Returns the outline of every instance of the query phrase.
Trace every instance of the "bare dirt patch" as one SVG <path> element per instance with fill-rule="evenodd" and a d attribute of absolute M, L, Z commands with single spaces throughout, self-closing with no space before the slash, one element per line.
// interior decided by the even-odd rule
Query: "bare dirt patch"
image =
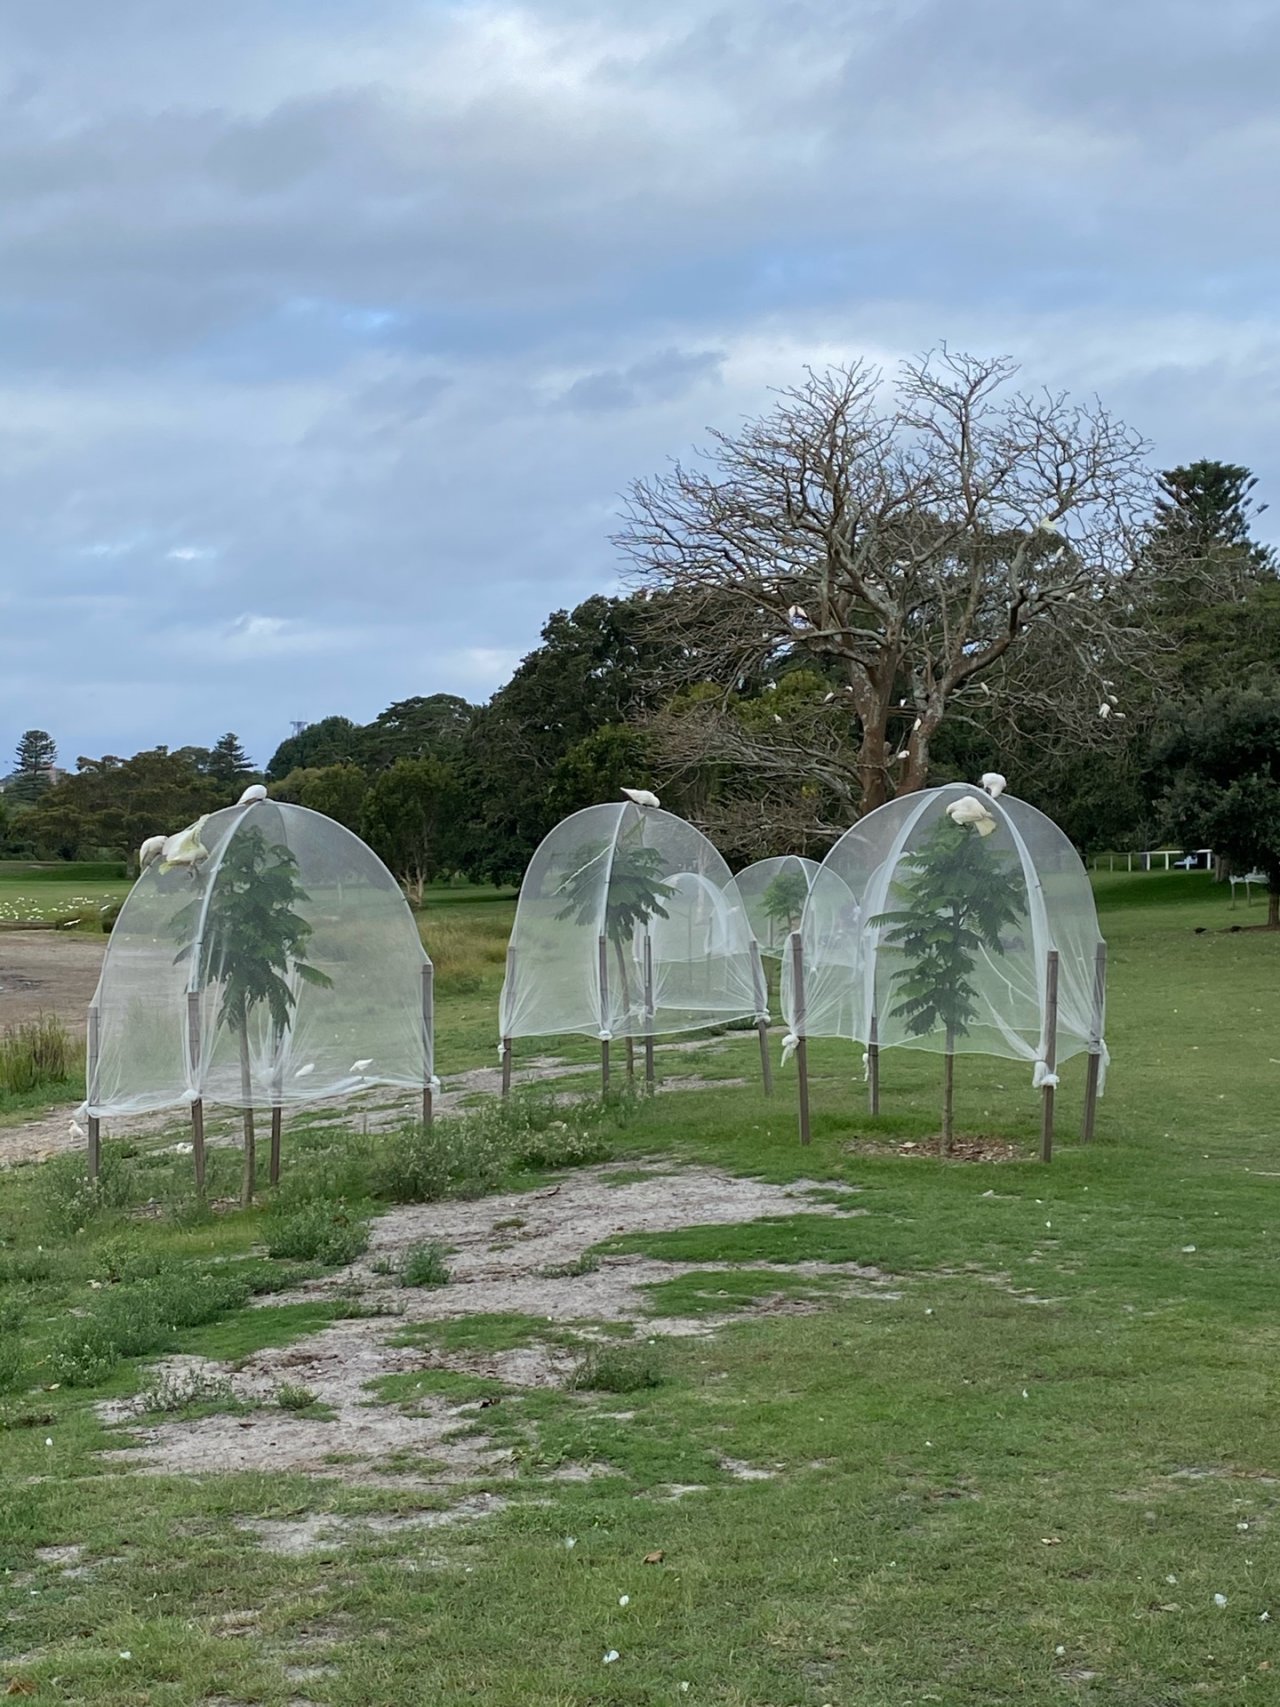
<path fill-rule="evenodd" d="M 516 1474 L 512 1456 L 482 1435 L 483 1410 L 475 1400 L 461 1403 L 425 1391 L 403 1407 L 380 1403 L 372 1384 L 388 1375 L 441 1370 L 495 1379 L 514 1392 L 565 1385 L 577 1355 L 561 1342 L 567 1328 L 585 1347 L 601 1330 L 593 1324 L 633 1322 L 650 1336 L 703 1335 L 752 1315 L 820 1310 L 822 1302 L 768 1291 L 740 1310 L 685 1318 L 650 1314 L 645 1288 L 668 1278 L 734 1266 L 767 1274 L 836 1277 L 835 1296 L 895 1297 L 889 1276 L 867 1265 L 808 1262 L 788 1265 L 660 1262 L 638 1254 L 606 1256 L 592 1273 L 552 1274 L 612 1233 L 660 1232 L 696 1225 L 730 1225 L 798 1211 L 848 1215 L 845 1205 L 813 1201 L 811 1180 L 780 1186 L 699 1167 L 658 1174 L 603 1189 L 622 1164 L 579 1170 L 548 1190 L 393 1210 L 374 1224 L 370 1250 L 361 1261 L 337 1275 L 263 1301 L 263 1308 L 357 1292 L 361 1301 L 401 1311 L 340 1320 L 286 1347 L 264 1349 L 234 1368 L 200 1359 L 169 1359 L 160 1367 L 167 1378 L 223 1378 L 244 1411 L 147 1423 L 132 1400 L 100 1405 L 102 1419 L 129 1428 L 132 1439 L 105 1456 L 143 1472 L 200 1474 L 239 1471 L 285 1471 L 366 1484 L 447 1489 L 465 1481 L 502 1479 Z M 554 1330 L 547 1340 L 504 1350 L 455 1350 L 394 1343 L 410 1325 L 498 1314 L 537 1318 Z M 451 1282 L 433 1289 L 401 1288 L 374 1270 L 429 1237 L 448 1247 Z M 332 1419 L 281 1410 L 275 1398 L 285 1384 L 308 1388 Z"/>
<path fill-rule="evenodd" d="M 108 938 L 34 929 L 30 931 L 0 931 L 0 1028 L 20 1023 L 41 1013 L 57 1015 L 73 1031 L 83 1026 L 85 1013 L 96 987 Z"/>
<path fill-rule="evenodd" d="M 893 1144 L 866 1139 L 851 1140 L 843 1146 L 846 1153 L 870 1156 L 895 1155 L 909 1159 L 927 1158 L 960 1163 L 1004 1163 L 1026 1161 L 1031 1159 L 1027 1151 L 1005 1141 L 993 1139 L 955 1139 L 946 1156 L 939 1158 L 937 1141 L 905 1141 Z"/>

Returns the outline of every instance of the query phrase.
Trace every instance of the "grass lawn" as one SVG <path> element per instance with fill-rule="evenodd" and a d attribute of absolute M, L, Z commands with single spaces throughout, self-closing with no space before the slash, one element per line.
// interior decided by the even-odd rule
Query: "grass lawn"
<path fill-rule="evenodd" d="M 792 1070 L 763 1098 L 750 1036 L 664 1061 L 664 1069 L 747 1080 L 581 1113 L 528 1104 L 439 1127 L 430 1195 L 502 1187 L 501 1208 L 449 1200 L 403 1210 L 407 1173 L 390 1150 L 298 1123 L 289 1134 L 281 1202 L 203 1214 L 186 1193 L 186 1160 L 145 1145 L 114 1153 L 102 1206 L 85 1198 L 67 1161 L 0 1176 L 0 1694 L 99 1707 L 410 1703 L 635 1707 L 690 1701 L 726 1707 L 990 1707 L 1001 1702 L 1099 1707 L 1271 1706 L 1280 1676 L 1280 1336 L 1274 1244 L 1280 1239 L 1280 936 L 1225 928 L 1259 920 L 1201 877 L 1101 875 L 1098 887 L 1110 952 L 1111 1077 L 1091 1149 L 1075 1144 L 1084 1065 L 1065 1067 L 1054 1165 L 1033 1162 L 1039 1110 L 1025 1066 L 964 1057 L 957 1066 L 957 1131 L 1014 1144 L 1028 1160 L 948 1165 L 897 1150 L 936 1132 L 940 1058 L 900 1051 L 883 1058 L 881 1119 L 866 1118 L 856 1049 L 825 1042 L 812 1047 L 814 1145 L 798 1149 Z M 444 1070 L 492 1058 L 507 899 L 427 907 L 422 928 L 439 966 L 438 1047 Z M 152 1443 L 243 1439 L 245 1465 L 149 1475 L 102 1452 L 131 1443 L 93 1408 L 150 1389 Z M 384 1332 L 395 1367 L 360 1394 L 359 1428 L 288 1372 L 317 1334 L 348 1350 Z M 536 1308 L 472 1303 L 534 1235 L 561 1246 Z M 680 1165 L 726 1176 L 688 1225 L 662 1214 L 662 1176 Z M 411 1218 L 452 1279 L 419 1287 L 386 1241 Z M 768 1214 L 733 1216 L 730 1191 L 800 1181 L 819 1187 Z M 217 1361 L 206 1386 L 165 1386 L 148 1369 L 173 1350 Z M 393 1414 L 439 1435 L 367 1463 L 368 1442 Z M 266 1355 L 280 1384 L 256 1396 L 226 1385 Z M 369 1238 L 373 1281 L 344 1286 L 336 1266 Z M 630 1272 L 640 1301 L 629 1313 L 588 1304 Z M 217 1152 L 214 1196 L 235 1174 L 235 1153 Z M 299 1471 L 296 1442 L 316 1438 L 317 1461 Z M 588 1175 L 602 1151 L 623 1168 Z"/>

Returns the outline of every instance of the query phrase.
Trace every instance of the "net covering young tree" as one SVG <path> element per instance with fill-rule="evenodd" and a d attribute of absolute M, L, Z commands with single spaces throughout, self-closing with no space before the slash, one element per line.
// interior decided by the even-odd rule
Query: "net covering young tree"
<path fill-rule="evenodd" d="M 667 812 L 626 803 L 592 806 L 565 819 L 542 841 L 527 869 L 521 889 L 499 1012 L 503 1037 L 577 1033 L 604 1038 L 643 1037 L 756 1017 L 765 1001 L 751 929 L 725 861 L 700 830 Z"/>
<path fill-rule="evenodd" d="M 1049 952 L 1059 954 L 1056 1061 L 1091 1050 L 1106 1057 L 1097 973 L 1100 936 L 1092 891 L 1080 858 L 1062 831 L 1037 809 L 1005 795 L 993 800 L 973 785 L 952 784 L 902 797 L 865 816 L 833 846 L 813 882 L 800 927 L 802 989 L 797 990 L 793 957 L 784 955 L 782 1001 L 789 1027 L 807 1036 L 840 1036 L 867 1044 L 874 1020 L 878 1044 L 957 1053 L 983 1053 L 1031 1063 L 1044 1062 L 1048 1040 L 1046 993 Z"/>
<path fill-rule="evenodd" d="M 799 927 L 805 904 L 820 866 L 818 862 L 797 854 L 758 860 L 737 873 L 734 880 L 761 953 L 779 959 L 791 932 Z"/>
<path fill-rule="evenodd" d="M 99 1116 L 119 1116 L 201 1100 L 236 1107 L 298 1105 L 376 1085 L 421 1089 L 432 1078 L 432 1036 L 424 1011 L 424 968 L 429 964 L 412 914 L 394 877 L 365 844 L 336 821 L 292 804 L 261 800 L 212 814 L 191 829 L 197 857 L 187 865 L 149 864 L 126 900 L 111 937 L 90 1016 L 91 1070 L 86 1112 Z"/>

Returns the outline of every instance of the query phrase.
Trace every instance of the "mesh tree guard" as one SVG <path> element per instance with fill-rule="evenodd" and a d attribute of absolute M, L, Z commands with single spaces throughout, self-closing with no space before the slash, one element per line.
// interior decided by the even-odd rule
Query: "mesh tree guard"
<path fill-rule="evenodd" d="M 519 1037 L 582 1034 L 608 1042 L 696 1030 L 712 1025 L 767 1016 L 767 995 L 758 953 L 742 904 L 722 856 L 698 829 L 669 813 L 626 803 L 593 806 L 570 816 L 549 833 L 531 859 L 520 891 L 499 1011 L 505 1066 L 509 1067 L 509 1041 Z"/>
<path fill-rule="evenodd" d="M 797 855 L 788 855 L 759 861 L 738 872 L 734 878 L 761 954 L 781 960 L 789 934 L 799 926 L 807 898 L 820 867 L 816 861 Z"/>
<path fill-rule="evenodd" d="M 287 803 L 256 801 L 213 814 L 190 829 L 197 857 L 183 865 L 150 864 L 129 893 L 112 933 L 90 1014 L 87 1112 L 93 1119 L 209 1102 L 244 1109 L 263 1104 L 277 1110 L 376 1086 L 406 1087 L 429 1094 L 434 1084 L 430 967 L 414 918 L 394 877 L 359 838 L 326 816 Z"/>
<path fill-rule="evenodd" d="M 799 931 L 783 961 L 782 1004 L 791 1037 L 845 1037 L 873 1051 L 905 1046 L 947 1054 L 985 1053 L 1031 1064 L 1035 1087 L 1053 1090 L 1057 1065 L 1082 1052 L 1091 1056 L 1087 1126 L 1107 1056 L 1103 1032 L 1105 952 L 1088 877 L 1070 841 L 1048 817 L 1006 794 L 993 799 L 968 785 L 952 784 L 902 797 L 867 815 L 835 844 L 814 878 Z"/>

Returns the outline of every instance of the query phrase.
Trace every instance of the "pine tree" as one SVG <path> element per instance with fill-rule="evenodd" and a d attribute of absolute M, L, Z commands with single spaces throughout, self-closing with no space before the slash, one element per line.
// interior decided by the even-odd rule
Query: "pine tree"
<path fill-rule="evenodd" d="M 252 762 L 245 752 L 237 735 L 229 731 L 219 739 L 210 751 L 208 766 L 208 773 L 214 780 L 229 787 L 255 774 Z"/>
<path fill-rule="evenodd" d="M 54 739 L 44 730 L 32 729 L 25 732 L 20 739 L 15 754 L 15 770 L 7 790 L 15 800 L 34 802 L 51 784 L 51 772 L 56 763 L 57 751 Z"/>
<path fill-rule="evenodd" d="M 977 995 L 971 980 L 979 951 L 1001 955 L 1000 931 L 1020 917 L 1022 879 L 1009 856 L 989 847 L 975 829 L 955 824 L 945 814 L 921 846 L 901 858 L 906 875 L 896 878 L 890 889 L 900 906 L 873 919 L 887 944 L 899 951 L 903 961 L 891 977 L 892 1017 L 903 1019 L 909 1035 L 922 1037 L 941 1028 L 945 1035 L 944 1095 L 941 1152 L 947 1154 L 953 1134 L 953 1077 L 955 1044 L 978 1014 Z"/>
<path fill-rule="evenodd" d="M 252 1201 L 255 1177 L 255 1140 L 248 1028 L 255 1010 L 264 1005 L 267 1010 L 275 1051 L 279 1050 L 289 1029 L 296 1000 L 292 979 L 320 987 L 331 987 L 331 978 L 307 963 L 306 954 L 312 928 L 296 909 L 310 898 L 298 882 L 296 857 L 285 845 L 269 845 L 261 831 L 252 827 L 234 833 L 217 869 L 205 917 L 199 969 L 200 987 L 220 989 L 218 1021 L 236 1035 L 239 1045 L 244 1112 L 244 1170 L 242 1202 Z M 204 901 L 196 898 L 176 916 L 173 929 L 182 936 L 192 931 Z M 178 957 L 179 963 L 191 954 L 190 945 Z"/>

